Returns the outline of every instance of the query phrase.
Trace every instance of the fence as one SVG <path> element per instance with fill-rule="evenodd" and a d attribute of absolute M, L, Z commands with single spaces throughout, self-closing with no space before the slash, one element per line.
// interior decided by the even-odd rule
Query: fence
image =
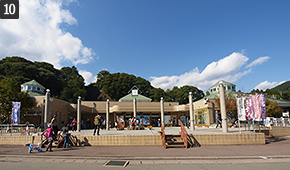
<path fill-rule="evenodd" d="M 35 125 L 33 124 L 27 124 L 29 125 L 23 124 L 14 125 L 8 124 L 0 124 L 0 136 L 21 136 L 30 135 L 39 132 L 41 132 L 41 129 L 39 128 L 35 128 Z M 26 134 L 26 128 L 28 125 L 28 134 Z"/>
<path fill-rule="evenodd" d="M 267 117 L 264 122 L 264 123 L 266 127 L 275 126 L 290 126 L 290 122 L 289 118 L 279 118 Z"/>

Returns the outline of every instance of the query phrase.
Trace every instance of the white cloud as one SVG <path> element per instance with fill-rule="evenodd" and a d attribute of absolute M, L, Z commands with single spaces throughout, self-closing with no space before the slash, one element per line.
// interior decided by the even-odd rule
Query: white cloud
<path fill-rule="evenodd" d="M 62 62 L 70 62 L 76 65 L 89 63 L 93 58 L 94 52 L 89 48 L 83 45 L 81 40 L 77 37 L 75 37 L 70 33 L 60 28 L 60 25 L 65 23 L 70 25 L 77 24 L 77 21 L 67 9 L 63 9 L 63 4 L 68 4 L 74 1 L 72 0 L 32 0 L 26 1 L 20 0 L 20 10 L 19 19 L 15 20 L 1 20 L 0 25 L 0 58 L 3 58 L 7 56 L 21 56 L 33 61 L 45 61 L 53 64 L 56 68 L 60 68 Z"/>
<path fill-rule="evenodd" d="M 92 76 L 94 75 L 90 72 L 85 70 L 80 70 L 79 72 L 80 76 L 81 74 L 82 76 L 85 80 L 85 84 L 88 85 L 93 82 L 96 82 L 97 79 L 95 78 L 98 76 Z"/>
<path fill-rule="evenodd" d="M 278 83 L 279 82 L 271 82 L 265 81 L 263 82 L 262 82 L 253 89 L 257 89 L 262 90 L 270 89 L 279 85 L 285 82 L 286 81 L 282 81 Z"/>
<path fill-rule="evenodd" d="M 257 65 L 261 65 L 262 64 L 270 59 L 270 57 L 266 56 L 262 57 L 260 57 L 252 62 L 248 65 L 247 64 L 246 68 L 252 67 Z"/>
<path fill-rule="evenodd" d="M 221 79 L 226 81 L 233 82 L 233 83 L 237 81 L 242 77 L 250 73 L 251 69 L 239 73 L 240 68 L 245 65 L 249 58 L 241 53 L 235 52 L 230 55 L 226 57 L 219 60 L 220 61 L 210 63 L 205 69 L 201 72 L 196 68 L 190 71 L 179 76 L 175 76 L 151 77 L 152 81 L 151 82 L 152 86 L 157 87 L 164 89 L 170 89 L 175 86 L 193 85 L 203 90 L 207 89 Z"/>

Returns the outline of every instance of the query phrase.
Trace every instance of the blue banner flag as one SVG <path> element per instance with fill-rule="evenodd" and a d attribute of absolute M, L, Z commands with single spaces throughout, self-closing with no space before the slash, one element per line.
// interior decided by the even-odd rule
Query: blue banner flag
<path fill-rule="evenodd" d="M 12 123 L 15 124 L 20 124 L 20 107 L 21 103 L 19 102 L 13 102 L 12 115 Z"/>

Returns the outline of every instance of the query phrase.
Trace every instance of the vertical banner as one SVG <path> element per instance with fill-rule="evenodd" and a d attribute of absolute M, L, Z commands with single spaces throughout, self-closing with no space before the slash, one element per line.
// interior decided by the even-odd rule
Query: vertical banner
<path fill-rule="evenodd" d="M 245 108 L 244 97 L 242 96 L 237 96 L 237 103 L 238 119 L 241 121 L 245 121 L 246 119 L 246 113 Z"/>
<path fill-rule="evenodd" d="M 253 118 L 253 113 L 252 102 L 251 97 L 250 97 L 246 99 L 245 109 L 246 113 L 246 116 L 247 120 L 252 120 Z"/>
<path fill-rule="evenodd" d="M 262 116 L 261 117 L 262 119 L 266 119 L 266 108 L 265 99 L 265 95 L 263 94 L 261 94 L 261 104 Z"/>
<path fill-rule="evenodd" d="M 261 105 L 261 95 L 253 95 L 251 96 L 252 102 L 254 113 L 254 120 L 257 121 L 261 121 L 262 112 Z"/>
<path fill-rule="evenodd" d="M 20 107 L 21 103 L 19 102 L 13 102 L 12 115 L 12 123 L 15 124 L 20 124 Z"/>

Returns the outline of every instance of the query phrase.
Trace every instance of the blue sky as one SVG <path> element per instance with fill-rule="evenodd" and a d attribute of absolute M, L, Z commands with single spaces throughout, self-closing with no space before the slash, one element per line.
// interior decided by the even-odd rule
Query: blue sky
<path fill-rule="evenodd" d="M 248 92 L 255 88 L 264 89 L 273 87 L 285 81 L 289 81 L 290 45 L 290 1 L 284 0 L 271 1 L 263 0 L 184 0 L 180 1 L 174 0 L 49 0 L 20 0 L 20 20 L 0 20 L 0 58 L 17 55 L 33 61 L 45 61 L 51 63 L 57 68 L 75 65 L 88 83 L 96 81 L 95 77 L 100 70 L 107 70 L 112 73 L 123 72 L 136 75 L 149 80 L 154 87 L 160 87 L 166 90 L 176 86 L 192 85 L 206 91 L 212 85 L 222 79 L 237 84 L 237 90 Z"/>

